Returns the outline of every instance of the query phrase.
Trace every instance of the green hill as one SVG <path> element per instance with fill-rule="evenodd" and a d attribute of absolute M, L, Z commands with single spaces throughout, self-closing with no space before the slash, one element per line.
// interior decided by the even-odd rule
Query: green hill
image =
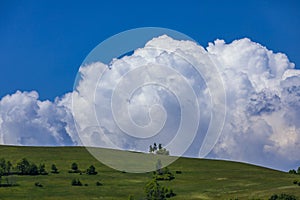
<path fill-rule="evenodd" d="M 2 182 L 5 182 L 6 178 L 18 184 L 18 186 L 8 187 L 0 187 L 0 199 L 49 199 L 53 200 L 66 199 L 95 199 L 110 200 L 127 199 L 130 194 L 134 195 L 135 199 L 140 199 L 145 196 L 144 191 L 144 187 L 152 178 L 152 173 L 133 174 L 117 171 L 105 166 L 92 157 L 84 147 L 28 147 L 0 146 L 0 158 L 11 161 L 14 167 L 22 158 L 26 158 L 30 161 L 36 164 L 45 163 L 47 172 L 50 172 L 52 164 L 55 164 L 60 172 L 59 174 L 53 174 L 32 176 L 28 175 L 12 175 L 2 177 Z M 207 199 L 267 199 L 273 194 L 287 193 L 292 194 L 300 198 L 300 186 L 293 184 L 294 180 L 300 180 L 300 176 L 247 164 L 227 161 L 185 158 L 180 158 L 168 167 L 175 175 L 175 179 L 171 181 L 158 181 L 163 185 L 171 187 L 177 195 L 170 200 Z M 91 165 L 96 166 L 97 175 L 91 175 L 75 173 L 68 173 L 73 162 L 76 162 L 80 170 L 85 170 Z M 84 184 L 88 186 L 71 186 L 71 180 L 77 177 Z M 35 182 L 39 182 L 44 187 L 36 187 Z M 96 182 L 104 184 L 97 187 Z M 181 171 L 181 174 L 176 174 L 175 171 Z"/>

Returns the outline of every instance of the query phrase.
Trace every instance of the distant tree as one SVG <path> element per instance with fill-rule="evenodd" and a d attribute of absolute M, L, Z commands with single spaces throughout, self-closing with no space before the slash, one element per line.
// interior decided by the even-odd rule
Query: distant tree
<path fill-rule="evenodd" d="M 77 163 L 73 162 L 75 163 L 72 163 L 71 168 L 72 170 L 77 171 L 78 170 L 78 166 Z"/>
<path fill-rule="evenodd" d="M 72 186 L 82 186 L 82 184 L 79 179 L 73 179 L 71 183 Z"/>
<path fill-rule="evenodd" d="M 89 175 L 96 175 L 97 173 L 95 168 L 92 164 L 87 170 L 86 173 Z"/>
<path fill-rule="evenodd" d="M 150 145 L 149 148 L 149 152 L 152 153 L 154 151 L 152 145 Z"/>
<path fill-rule="evenodd" d="M 300 167 L 298 167 L 297 172 L 299 175 L 300 173 Z"/>
<path fill-rule="evenodd" d="M 6 168 L 7 173 L 10 174 L 12 166 L 11 162 L 9 161 L 7 161 Z"/>
<path fill-rule="evenodd" d="M 156 180 L 169 180 L 169 181 L 174 179 L 175 177 L 173 173 L 166 167 L 164 168 L 163 168 L 159 170 L 158 170 L 154 173 L 153 174 L 153 178 Z"/>
<path fill-rule="evenodd" d="M 39 173 L 39 172 L 38 168 L 36 164 L 32 163 L 32 165 L 31 163 L 28 171 L 26 174 L 33 175 L 38 175 Z"/>
<path fill-rule="evenodd" d="M 2 174 L 3 176 L 6 171 L 6 162 L 4 158 L 1 158 L 0 161 L 0 177 Z"/>
<path fill-rule="evenodd" d="M 43 187 L 43 185 L 39 182 L 35 182 L 35 186 L 38 187 Z"/>
<path fill-rule="evenodd" d="M 166 199 L 165 194 L 164 188 L 161 187 L 157 181 L 153 179 L 154 180 L 152 180 L 148 183 L 147 184 L 145 188 L 146 198 L 148 200 L 164 200 Z"/>
<path fill-rule="evenodd" d="M 19 162 L 17 164 L 17 169 L 18 169 L 20 174 L 28 174 L 30 170 L 30 165 L 29 161 L 25 158 L 24 158 Z"/>
<path fill-rule="evenodd" d="M 55 164 L 52 164 L 51 167 L 51 173 L 58 173 L 58 170 Z"/>
<path fill-rule="evenodd" d="M 159 150 L 162 149 L 162 144 L 159 144 L 158 147 Z"/>
<path fill-rule="evenodd" d="M 44 175 L 48 174 L 45 169 L 45 164 L 40 164 L 38 169 L 39 173 L 39 174 Z"/>
<path fill-rule="evenodd" d="M 157 144 L 155 142 L 153 146 L 151 144 L 149 147 L 149 152 L 152 153 L 152 152 L 160 155 L 169 155 L 169 151 L 167 149 L 163 148 L 162 144 L 160 142 L 157 148 Z"/>
<path fill-rule="evenodd" d="M 292 169 L 288 171 L 290 172 L 288 173 L 292 174 L 296 174 L 297 173 L 295 169 Z"/>
<path fill-rule="evenodd" d="M 101 182 L 97 181 L 96 184 L 96 186 L 102 186 L 103 184 Z"/>
<path fill-rule="evenodd" d="M 157 150 L 157 146 L 155 142 L 153 148 L 153 151 L 156 151 Z"/>

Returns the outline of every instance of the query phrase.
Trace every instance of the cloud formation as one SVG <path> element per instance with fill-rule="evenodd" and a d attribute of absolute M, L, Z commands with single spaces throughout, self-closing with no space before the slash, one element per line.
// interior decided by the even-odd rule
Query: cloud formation
<path fill-rule="evenodd" d="M 65 101 L 69 102 L 69 94 L 65 95 L 62 99 L 57 98 L 54 102 L 38 100 L 38 95 L 37 91 L 25 92 L 18 91 L 11 95 L 7 95 L 2 98 L 0 102 L 0 144 L 21 145 L 68 145 L 77 144 L 76 132 L 74 126 L 73 119 L 70 110 L 63 105 Z"/>
<path fill-rule="evenodd" d="M 261 45 L 246 38 L 227 44 L 222 40 L 217 40 L 209 44 L 206 49 L 190 41 L 178 41 L 166 36 L 161 36 L 150 41 L 142 48 L 135 50 L 132 55 L 113 60 L 109 66 L 99 62 L 83 66 L 79 68 L 80 78 L 75 91 L 53 101 L 39 101 L 37 92 L 22 92 L 18 91 L 14 94 L 3 97 L 0 102 L 0 143 L 5 144 L 36 145 L 75 145 L 83 143 L 93 146 L 115 147 L 146 151 L 149 144 L 159 141 L 167 145 L 176 134 L 182 117 L 181 103 L 188 105 L 194 98 L 183 99 L 179 103 L 178 96 L 190 96 L 189 87 L 195 92 L 195 98 L 198 102 L 199 112 L 191 116 L 189 127 L 200 117 L 198 132 L 185 155 L 197 157 L 200 148 L 211 121 L 212 104 L 211 93 L 208 86 L 208 80 L 214 80 L 215 73 L 208 73 L 204 76 L 199 75 L 190 62 L 180 56 L 182 55 L 196 63 L 208 63 L 205 59 L 209 58 L 217 68 L 223 80 L 226 93 L 226 101 L 227 113 L 222 133 L 219 139 L 208 157 L 244 161 L 280 169 L 287 169 L 300 164 L 300 73 L 283 53 L 274 53 Z M 160 80 L 160 85 L 147 84 L 136 88 L 131 88 L 133 92 L 127 95 L 132 83 L 145 82 L 153 79 Z M 121 89 L 115 95 L 117 102 L 126 101 L 127 108 L 115 102 L 115 114 L 111 107 L 111 97 L 114 93 L 116 85 Z M 172 66 L 172 70 L 166 67 L 151 68 L 151 62 L 161 66 Z M 193 138 L 192 130 L 188 130 L 186 138 Z M 77 133 L 73 118 L 75 112 L 76 126 L 80 133 L 80 139 Z M 128 123 L 128 114 L 133 123 Z M 76 106 L 72 108 L 72 98 Z M 130 97 L 126 99 L 117 99 L 126 96 Z M 123 134 L 128 131 L 133 134 Z M 105 74 L 99 79 L 101 73 Z"/>

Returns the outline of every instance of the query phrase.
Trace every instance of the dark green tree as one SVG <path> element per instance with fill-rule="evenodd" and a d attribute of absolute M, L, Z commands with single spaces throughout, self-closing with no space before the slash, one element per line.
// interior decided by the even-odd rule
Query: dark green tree
<path fill-rule="evenodd" d="M 30 164 L 28 172 L 26 174 L 34 175 L 38 175 L 39 173 L 39 172 L 38 168 L 36 164 L 32 163 L 33 164 Z"/>
<path fill-rule="evenodd" d="M 55 164 L 52 164 L 51 169 L 51 173 L 58 173 L 58 170 Z"/>
<path fill-rule="evenodd" d="M 159 150 L 162 149 L 162 144 L 159 144 L 158 147 Z"/>
<path fill-rule="evenodd" d="M 24 158 L 19 162 L 17 164 L 17 169 L 18 169 L 20 174 L 27 174 L 29 173 L 30 165 L 29 161 L 25 158 Z"/>
<path fill-rule="evenodd" d="M 45 168 L 45 164 L 40 164 L 38 169 L 39 173 L 40 174 L 44 175 L 48 173 L 46 172 Z"/>
<path fill-rule="evenodd" d="M 292 169 L 288 171 L 290 172 L 288 173 L 292 174 L 296 174 L 297 173 L 295 169 Z"/>
<path fill-rule="evenodd" d="M 82 184 L 79 179 L 73 179 L 71 183 L 72 186 L 82 186 Z"/>
<path fill-rule="evenodd" d="M 4 158 L 1 158 L 0 161 L 0 175 L 3 175 L 6 171 L 6 162 Z"/>
<path fill-rule="evenodd" d="M 10 174 L 12 166 L 11 162 L 9 161 L 7 161 L 6 168 L 7 173 Z"/>
<path fill-rule="evenodd" d="M 154 151 L 152 145 L 150 145 L 149 148 L 149 152 L 152 153 Z"/>
<path fill-rule="evenodd" d="M 97 173 L 95 168 L 92 164 L 87 170 L 86 173 L 89 175 L 96 175 Z"/>
<path fill-rule="evenodd" d="M 300 173 L 300 167 L 298 167 L 297 172 L 299 175 Z"/>
<path fill-rule="evenodd" d="M 157 146 L 155 142 L 153 148 L 153 151 L 156 151 L 157 150 Z"/>
<path fill-rule="evenodd" d="M 154 180 L 152 180 L 148 183 L 147 184 L 145 188 L 146 198 L 148 200 L 164 200 L 166 199 L 165 194 L 164 188 L 161 187 L 157 181 L 153 179 Z"/>
<path fill-rule="evenodd" d="M 75 163 L 72 163 L 71 168 L 72 170 L 77 171 L 78 170 L 78 166 L 77 163 L 73 162 Z"/>

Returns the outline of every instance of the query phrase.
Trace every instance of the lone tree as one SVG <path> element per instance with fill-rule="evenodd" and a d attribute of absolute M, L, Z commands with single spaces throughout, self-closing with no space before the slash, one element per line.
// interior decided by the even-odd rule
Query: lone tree
<path fill-rule="evenodd" d="M 97 173 L 95 168 L 92 164 L 87 170 L 86 173 L 89 175 L 96 175 Z"/>
<path fill-rule="evenodd" d="M 158 149 L 161 150 L 162 148 L 162 144 L 159 144 Z"/>
<path fill-rule="evenodd" d="M 77 163 L 73 162 L 75 163 L 72 163 L 71 168 L 73 171 L 78 171 L 78 167 Z"/>
<path fill-rule="evenodd" d="M 51 169 L 51 173 L 58 173 L 58 170 L 55 164 L 52 164 Z"/>
<path fill-rule="evenodd" d="M 157 146 L 155 142 L 154 144 L 153 151 L 156 151 L 157 150 Z"/>
<path fill-rule="evenodd" d="M 30 163 L 29 172 L 27 172 L 27 174 L 34 175 L 38 175 L 39 173 L 39 172 L 38 168 L 36 164 L 32 163 L 31 165 Z"/>
<path fill-rule="evenodd" d="M 166 199 L 165 194 L 164 188 L 162 188 L 156 180 L 152 180 L 148 183 L 147 184 L 145 188 L 146 198 L 148 200 L 164 200 Z"/>
<path fill-rule="evenodd" d="M 149 151 L 150 153 L 154 152 L 154 150 L 151 144 L 149 147 Z"/>
<path fill-rule="evenodd" d="M 39 173 L 43 175 L 44 175 L 48 174 L 45 169 L 45 164 L 40 164 L 39 167 Z"/>
<path fill-rule="evenodd" d="M 300 173 L 300 167 L 298 167 L 297 172 L 299 175 Z"/>
<path fill-rule="evenodd" d="M 6 168 L 7 173 L 10 174 L 12 166 L 11 162 L 9 161 L 7 161 Z"/>
<path fill-rule="evenodd" d="M 79 179 L 73 179 L 71 183 L 72 186 L 82 186 L 82 184 Z"/>

